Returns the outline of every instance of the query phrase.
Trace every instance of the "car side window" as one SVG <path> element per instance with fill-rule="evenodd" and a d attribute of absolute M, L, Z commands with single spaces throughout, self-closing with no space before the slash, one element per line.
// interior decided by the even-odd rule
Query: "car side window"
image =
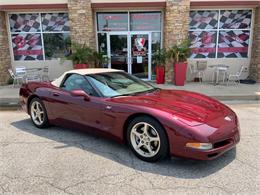
<path fill-rule="evenodd" d="M 78 90 L 82 90 L 86 92 L 89 95 L 93 96 L 97 96 L 97 94 L 96 92 L 90 84 L 82 75 L 76 74 L 71 74 L 71 75 L 67 77 L 65 81 L 62 83 L 61 88 L 67 91 Z"/>

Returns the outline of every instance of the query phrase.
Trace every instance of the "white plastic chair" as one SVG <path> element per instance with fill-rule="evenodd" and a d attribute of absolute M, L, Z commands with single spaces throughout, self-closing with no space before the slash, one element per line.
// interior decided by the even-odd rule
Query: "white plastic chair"
<path fill-rule="evenodd" d="M 13 71 L 12 69 L 8 69 L 8 71 L 10 75 L 13 80 L 13 86 L 14 88 L 16 83 L 17 85 L 20 84 L 20 80 L 22 85 L 23 81 L 24 81 L 24 75 L 16 75 Z"/>
<path fill-rule="evenodd" d="M 235 74 L 229 74 L 228 77 L 227 85 L 228 85 L 230 81 L 234 81 L 232 82 L 239 84 L 240 82 L 240 78 L 244 69 L 244 68 L 243 64 L 240 68 L 240 70 Z"/>

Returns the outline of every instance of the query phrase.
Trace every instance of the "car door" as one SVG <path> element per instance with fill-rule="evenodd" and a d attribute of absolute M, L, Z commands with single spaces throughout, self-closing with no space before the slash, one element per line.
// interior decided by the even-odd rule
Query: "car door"
<path fill-rule="evenodd" d="M 66 77 L 59 88 L 53 88 L 50 95 L 52 100 L 50 104 L 53 104 L 50 106 L 55 119 L 55 123 L 64 126 L 72 128 L 78 128 L 88 130 L 84 128 L 88 127 L 98 129 L 100 129 L 100 105 L 97 100 L 98 100 L 97 94 L 94 89 L 86 79 L 84 76 L 77 74 L 71 74 Z M 74 90 L 82 90 L 86 92 L 91 98 L 87 101 L 82 97 L 75 97 L 70 93 Z"/>
<path fill-rule="evenodd" d="M 124 121 L 126 114 L 126 108 L 122 106 L 118 103 L 111 101 L 111 98 L 100 98 L 96 101 L 99 101 L 100 109 L 100 114 L 102 119 L 100 122 L 100 127 L 102 130 L 104 132 L 115 135 L 115 134 L 119 134 L 122 132 L 115 132 L 117 128 L 115 127 L 120 126 L 120 123 L 124 123 Z M 87 75 L 88 80 L 96 87 L 100 92 L 101 90 L 103 94 L 114 94 L 113 87 L 117 87 L 115 85 L 113 86 L 109 86 L 113 84 L 111 83 L 107 83 L 106 76 L 102 75 L 98 75 L 92 76 L 94 75 Z"/>

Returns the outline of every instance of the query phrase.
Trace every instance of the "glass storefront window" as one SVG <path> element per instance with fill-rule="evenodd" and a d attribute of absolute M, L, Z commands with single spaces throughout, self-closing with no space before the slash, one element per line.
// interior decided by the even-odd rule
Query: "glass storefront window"
<path fill-rule="evenodd" d="M 18 34 L 12 34 L 11 39 L 12 39 L 12 43 L 14 58 L 14 60 L 24 61 L 31 60 L 43 60 L 43 54 L 41 38 L 41 34 L 39 33 L 32 33 L 34 34 L 28 33 L 20 33 Z"/>
<path fill-rule="evenodd" d="M 251 25 L 252 11 L 250 10 L 221 10 L 219 28 L 222 29 L 250 29 Z"/>
<path fill-rule="evenodd" d="M 152 57 L 154 53 L 161 48 L 161 33 L 159 32 L 153 32 L 152 34 L 152 38 L 151 43 L 152 41 L 151 45 L 152 43 Z M 156 76 L 156 68 L 157 64 L 153 63 L 153 59 L 152 61 L 151 71 L 152 73 L 152 80 L 155 80 Z"/>
<path fill-rule="evenodd" d="M 248 56 L 249 39 L 250 35 L 250 31 L 232 30 L 228 31 L 221 31 L 219 32 L 218 51 L 218 58 L 247 58 Z"/>
<path fill-rule="evenodd" d="M 159 32 L 153 32 L 152 35 L 152 53 L 154 53 L 161 48 L 161 33 Z"/>
<path fill-rule="evenodd" d="M 98 51 L 105 54 L 106 56 L 107 54 L 107 37 L 106 33 L 98 33 Z"/>
<path fill-rule="evenodd" d="M 98 51 L 104 53 L 109 59 L 108 67 L 123 70 L 143 79 L 155 79 L 155 64 L 152 64 L 152 56 L 157 50 L 161 48 L 162 12 L 158 11 L 147 12 L 115 12 L 111 13 L 105 12 L 98 12 L 96 15 L 97 21 L 97 36 L 98 44 L 97 42 Z"/>
<path fill-rule="evenodd" d="M 50 60 L 60 58 L 62 58 L 66 56 L 69 56 L 71 51 L 71 43 L 70 38 L 68 33 L 45 33 L 47 34 L 43 34 L 44 45 L 45 57 L 46 60 Z"/>
<path fill-rule="evenodd" d="M 126 13 L 97 13 L 97 27 L 98 31 L 127 31 L 128 29 L 128 14 Z"/>
<path fill-rule="evenodd" d="M 217 32 L 215 31 L 192 31 L 190 32 L 189 33 L 189 37 L 191 42 L 191 46 L 190 47 L 192 51 L 191 58 L 215 58 L 216 48 L 216 42 Z"/>
<path fill-rule="evenodd" d="M 14 60 L 18 61 L 29 60 L 48 60 L 60 58 L 66 56 L 70 54 L 70 38 L 69 33 L 70 31 L 68 13 L 33 13 L 19 14 L 15 13 L 13 14 L 9 14 L 9 20 L 11 37 L 13 50 Z"/>
<path fill-rule="evenodd" d="M 140 13 L 130 13 L 130 30 L 133 31 L 161 31 L 161 12 L 149 12 L 145 13 L 144 12 Z"/>
<path fill-rule="evenodd" d="M 11 32 L 39 32 L 41 31 L 40 26 L 40 17 L 38 13 L 32 13 L 30 14 L 13 14 L 9 15 L 9 19 L 10 29 Z"/>
<path fill-rule="evenodd" d="M 248 53 L 250 36 L 251 32 L 251 26 L 252 10 L 210 10 L 196 11 L 190 11 L 190 25 L 189 36 L 191 41 L 191 45 L 192 53 L 190 58 L 248 58 Z"/>
<path fill-rule="evenodd" d="M 216 10 L 209 10 L 207 11 L 191 11 L 190 14 L 190 29 L 195 29 L 193 30 L 200 29 L 217 29 L 218 21 L 218 11 Z"/>
<path fill-rule="evenodd" d="M 60 32 L 60 31 L 64 32 L 70 31 L 69 22 L 68 13 L 43 13 L 42 15 L 41 13 L 42 23 L 42 30 L 46 32 Z"/>

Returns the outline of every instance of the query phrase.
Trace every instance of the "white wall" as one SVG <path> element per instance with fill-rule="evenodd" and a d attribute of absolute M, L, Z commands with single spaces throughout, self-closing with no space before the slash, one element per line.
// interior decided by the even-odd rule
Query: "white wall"
<path fill-rule="evenodd" d="M 211 65 L 224 64 L 229 66 L 229 68 L 227 72 L 232 74 L 232 73 L 234 74 L 239 71 L 242 65 L 246 67 L 245 68 L 242 74 L 241 79 L 244 79 L 248 77 L 249 73 L 250 59 L 241 59 L 243 58 L 237 59 L 234 58 L 230 59 L 207 59 L 206 58 L 208 67 L 207 70 L 205 72 L 205 81 L 212 81 L 212 77 L 214 69 L 209 67 Z M 192 81 L 194 79 L 194 75 L 193 78 L 190 73 L 190 70 L 188 66 L 187 75 L 187 79 L 188 81 Z M 192 64 L 196 67 L 196 63 L 198 60 L 194 59 L 189 59 L 188 62 L 189 67 Z M 198 59 L 200 60 L 204 60 L 202 59 Z M 222 78 L 221 76 L 218 78 Z"/>

